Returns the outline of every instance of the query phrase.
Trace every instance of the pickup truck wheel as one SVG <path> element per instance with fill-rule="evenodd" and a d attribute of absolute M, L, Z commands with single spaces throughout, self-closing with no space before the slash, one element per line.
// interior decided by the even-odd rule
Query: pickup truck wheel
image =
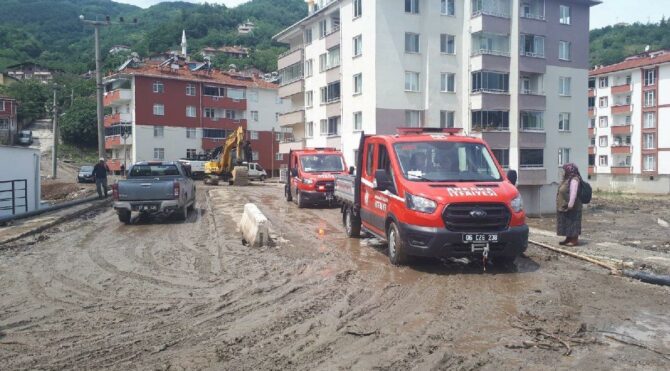
<path fill-rule="evenodd" d="M 405 252 L 405 246 L 403 241 L 400 236 L 399 230 L 395 222 L 391 222 L 387 232 L 388 252 L 389 258 L 392 264 L 397 265 L 402 265 L 406 264 L 408 260 L 407 256 Z"/>
<path fill-rule="evenodd" d="M 131 212 L 127 210 L 118 210 L 117 213 L 119 221 L 125 224 L 130 224 L 131 222 Z"/>
<path fill-rule="evenodd" d="M 176 216 L 177 220 L 182 221 L 183 221 L 187 220 L 188 216 L 188 208 L 186 205 L 176 211 Z"/>
<path fill-rule="evenodd" d="M 344 216 L 343 216 L 346 235 L 351 238 L 356 238 L 360 236 L 361 223 L 359 218 L 353 215 L 353 210 L 349 207 L 345 208 Z"/>

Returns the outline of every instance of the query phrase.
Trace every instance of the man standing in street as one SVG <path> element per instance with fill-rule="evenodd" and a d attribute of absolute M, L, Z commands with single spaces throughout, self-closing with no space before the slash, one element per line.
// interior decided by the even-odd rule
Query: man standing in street
<path fill-rule="evenodd" d="M 94 176 L 96 184 L 96 188 L 99 198 L 107 198 L 107 174 L 109 170 L 105 162 L 104 158 L 100 158 L 98 163 L 94 167 L 92 174 Z"/>

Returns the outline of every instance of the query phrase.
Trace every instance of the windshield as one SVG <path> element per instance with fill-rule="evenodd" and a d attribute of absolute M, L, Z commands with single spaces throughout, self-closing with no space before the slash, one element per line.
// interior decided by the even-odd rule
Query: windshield
<path fill-rule="evenodd" d="M 160 176 L 173 176 L 180 175 L 177 166 L 173 165 L 134 165 L 129 174 L 130 177 L 137 177 Z"/>
<path fill-rule="evenodd" d="M 328 155 L 326 154 L 317 154 L 313 155 L 304 155 L 300 157 L 300 160 L 303 171 L 310 173 L 315 172 L 340 172 L 344 171 L 344 164 L 341 155 L 337 154 Z"/>
<path fill-rule="evenodd" d="M 501 176 L 490 153 L 484 145 L 476 143 L 440 141 L 399 143 L 394 146 L 403 174 L 407 180 L 441 182 L 452 181 L 456 182 L 493 181 L 501 181 Z"/>
<path fill-rule="evenodd" d="M 85 172 L 89 172 L 93 170 L 93 166 L 82 166 L 80 169 L 80 171 Z"/>

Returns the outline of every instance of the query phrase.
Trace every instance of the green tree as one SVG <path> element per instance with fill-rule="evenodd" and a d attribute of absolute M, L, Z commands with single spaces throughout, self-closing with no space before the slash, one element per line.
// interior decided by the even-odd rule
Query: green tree
<path fill-rule="evenodd" d="M 85 97 L 80 97 L 75 99 L 72 105 L 60 119 L 59 125 L 61 137 L 64 142 L 71 144 L 91 147 L 97 145 L 97 126 L 96 103 L 93 98 Z"/>
<path fill-rule="evenodd" d="M 18 111 L 18 120 L 24 123 L 29 123 L 37 119 L 43 118 L 47 116 L 47 103 L 49 102 L 50 92 L 47 85 L 33 80 L 23 80 L 5 87 L 2 90 L 4 94 L 17 100 L 19 104 Z"/>

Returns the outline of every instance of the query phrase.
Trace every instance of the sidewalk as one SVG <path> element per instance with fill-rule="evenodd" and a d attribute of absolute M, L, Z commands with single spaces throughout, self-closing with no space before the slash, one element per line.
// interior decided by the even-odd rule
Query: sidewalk
<path fill-rule="evenodd" d="M 28 218 L 14 221 L 9 225 L 4 227 L 0 227 L 0 247 L 5 244 L 33 234 L 38 233 L 44 230 L 77 217 L 87 212 L 107 206 L 112 202 L 110 198 L 103 200 L 99 200 L 86 203 Z"/>
<path fill-rule="evenodd" d="M 590 240 L 587 235 L 580 238 L 580 245 L 575 247 L 560 246 L 561 237 L 556 236 L 555 232 L 531 227 L 529 239 L 561 248 L 562 249 L 578 253 L 609 263 L 613 263 L 619 266 L 623 263 L 628 268 L 633 268 L 643 270 L 650 270 L 656 273 L 663 274 L 670 274 L 670 254 L 658 251 L 653 251 L 621 244 L 609 242 L 601 242 Z"/>

